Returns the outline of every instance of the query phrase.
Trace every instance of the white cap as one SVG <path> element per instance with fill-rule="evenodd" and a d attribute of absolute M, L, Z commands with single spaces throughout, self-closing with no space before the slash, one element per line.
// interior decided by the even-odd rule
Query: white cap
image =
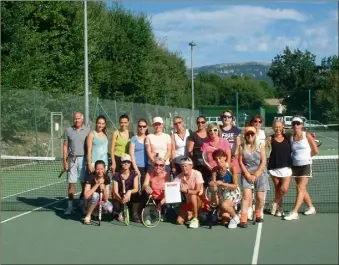
<path fill-rule="evenodd" d="M 183 157 L 180 162 L 181 166 L 183 164 L 193 164 L 192 160 L 188 157 Z"/>
<path fill-rule="evenodd" d="M 299 117 L 295 116 L 297 117 L 293 117 L 292 122 L 298 122 L 303 123 L 303 120 Z"/>
<path fill-rule="evenodd" d="M 164 124 L 163 123 L 163 119 L 160 117 L 154 117 L 153 120 L 153 124 L 158 123 Z"/>
<path fill-rule="evenodd" d="M 131 156 L 129 154 L 125 154 L 121 156 L 121 162 L 127 161 L 131 162 Z"/>

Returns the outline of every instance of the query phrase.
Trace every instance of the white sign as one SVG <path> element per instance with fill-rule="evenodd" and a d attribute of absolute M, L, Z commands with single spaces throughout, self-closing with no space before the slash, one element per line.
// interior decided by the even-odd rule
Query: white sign
<path fill-rule="evenodd" d="M 181 182 L 166 182 L 165 185 L 165 197 L 166 203 L 180 203 L 181 201 L 180 183 Z"/>
<path fill-rule="evenodd" d="M 55 131 L 59 131 L 59 123 L 55 123 Z"/>

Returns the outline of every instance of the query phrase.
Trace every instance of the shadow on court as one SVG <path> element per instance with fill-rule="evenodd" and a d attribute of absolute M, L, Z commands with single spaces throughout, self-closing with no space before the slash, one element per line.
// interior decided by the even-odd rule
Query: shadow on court
<path fill-rule="evenodd" d="M 258 264 L 338 264 L 338 214 L 317 214 L 313 216 L 306 216 L 299 214 L 299 220 L 288 221 L 282 220 L 278 217 L 274 217 L 269 215 L 265 216 L 265 221 L 263 225 L 260 246 Z"/>

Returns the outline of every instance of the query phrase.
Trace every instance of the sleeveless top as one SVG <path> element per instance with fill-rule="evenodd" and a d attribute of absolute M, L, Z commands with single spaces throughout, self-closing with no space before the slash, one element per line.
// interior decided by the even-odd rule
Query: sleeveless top
<path fill-rule="evenodd" d="M 105 139 L 100 139 L 97 135 L 96 131 L 93 131 L 93 136 L 91 160 L 92 163 L 94 163 L 99 160 L 103 160 L 104 161 L 106 166 L 108 166 L 108 140 L 106 134 L 104 138 Z"/>
<path fill-rule="evenodd" d="M 130 174 L 128 178 L 128 179 L 125 180 L 125 190 L 126 192 L 133 189 L 134 179 L 137 175 L 137 174 L 133 169 L 131 172 L 130 170 Z M 121 173 L 119 172 L 115 172 L 113 176 L 113 180 L 117 182 L 118 184 L 118 191 L 120 195 L 123 194 L 122 179 Z"/>
<path fill-rule="evenodd" d="M 185 156 L 186 145 L 186 141 L 190 134 L 188 130 L 186 128 L 185 133 L 183 140 L 178 134 L 177 132 L 173 133 L 175 145 L 175 152 L 174 161 L 176 164 L 180 164 L 181 159 Z"/>
<path fill-rule="evenodd" d="M 229 143 L 231 150 L 231 155 L 232 157 L 235 155 L 236 147 L 236 140 L 237 136 L 241 134 L 241 131 L 238 127 L 234 126 L 233 125 L 231 129 L 226 131 L 220 126 L 221 131 L 221 135 L 223 139 L 226 139 Z"/>
<path fill-rule="evenodd" d="M 136 164 L 139 167 L 147 167 L 148 159 L 147 153 L 146 152 L 145 143 L 143 143 L 139 142 L 138 138 L 136 135 L 132 137 L 130 141 L 135 145 L 134 152 L 134 153 Z"/>
<path fill-rule="evenodd" d="M 201 148 L 205 142 L 208 142 L 208 137 L 204 138 L 198 137 L 200 136 L 196 133 L 198 132 L 193 132 L 188 138 L 188 140 L 194 142 L 193 155 L 192 154 L 193 165 L 195 166 L 199 166 L 204 165 Z"/>
<path fill-rule="evenodd" d="M 292 166 L 291 149 L 291 145 L 289 141 L 285 135 L 284 134 L 284 138 L 282 142 L 279 142 L 275 140 L 274 135 L 272 135 L 271 138 L 271 151 L 270 156 L 268 162 L 268 169 L 270 170 L 282 168 L 286 167 L 290 167 Z"/>
<path fill-rule="evenodd" d="M 247 170 L 248 170 L 250 174 L 253 174 L 258 168 L 260 164 L 261 160 L 261 155 L 260 151 L 249 152 L 247 151 L 243 151 L 243 162 Z"/>
<path fill-rule="evenodd" d="M 121 157 L 123 154 L 128 153 L 128 144 L 130 140 L 130 135 L 128 139 L 126 139 L 122 138 L 120 131 L 118 131 L 115 144 L 114 155 L 118 157 Z"/>
<path fill-rule="evenodd" d="M 222 175 L 220 171 L 218 169 L 216 177 L 217 182 L 219 180 L 225 182 L 223 183 L 228 183 L 233 184 L 233 181 L 232 176 L 229 170 L 228 169 L 225 175 Z"/>
<path fill-rule="evenodd" d="M 293 135 L 292 135 L 290 140 L 292 152 L 292 165 L 295 166 L 300 166 L 307 165 L 311 164 L 311 149 L 306 136 L 306 132 L 303 132 L 302 136 L 304 137 L 299 141 L 294 141 L 293 139 Z"/>
<path fill-rule="evenodd" d="M 168 178 L 167 173 L 165 173 L 165 178 L 154 177 L 154 173 L 153 171 L 150 175 L 150 185 L 153 191 L 152 194 L 153 198 L 159 200 L 164 198 L 164 196 L 165 182 L 166 182 Z"/>

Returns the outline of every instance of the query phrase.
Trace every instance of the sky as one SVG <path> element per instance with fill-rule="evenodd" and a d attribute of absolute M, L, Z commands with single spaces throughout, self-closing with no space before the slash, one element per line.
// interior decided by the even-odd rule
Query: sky
<path fill-rule="evenodd" d="M 217 64 L 255 61 L 262 62 L 271 62 L 275 55 L 282 53 L 286 44 L 292 49 L 308 50 L 315 54 L 318 62 L 324 57 L 338 54 L 338 2 L 288 2 L 284 1 L 270 2 L 229 2 L 199 1 L 195 2 L 175 1 L 120 1 L 127 8 L 137 12 L 144 12 L 150 17 L 155 35 L 158 41 L 164 44 L 169 50 L 179 52 L 186 61 L 187 66 L 190 67 L 191 53 L 189 42 L 194 41 L 197 45 L 193 51 L 193 63 L 194 67 Z"/>

